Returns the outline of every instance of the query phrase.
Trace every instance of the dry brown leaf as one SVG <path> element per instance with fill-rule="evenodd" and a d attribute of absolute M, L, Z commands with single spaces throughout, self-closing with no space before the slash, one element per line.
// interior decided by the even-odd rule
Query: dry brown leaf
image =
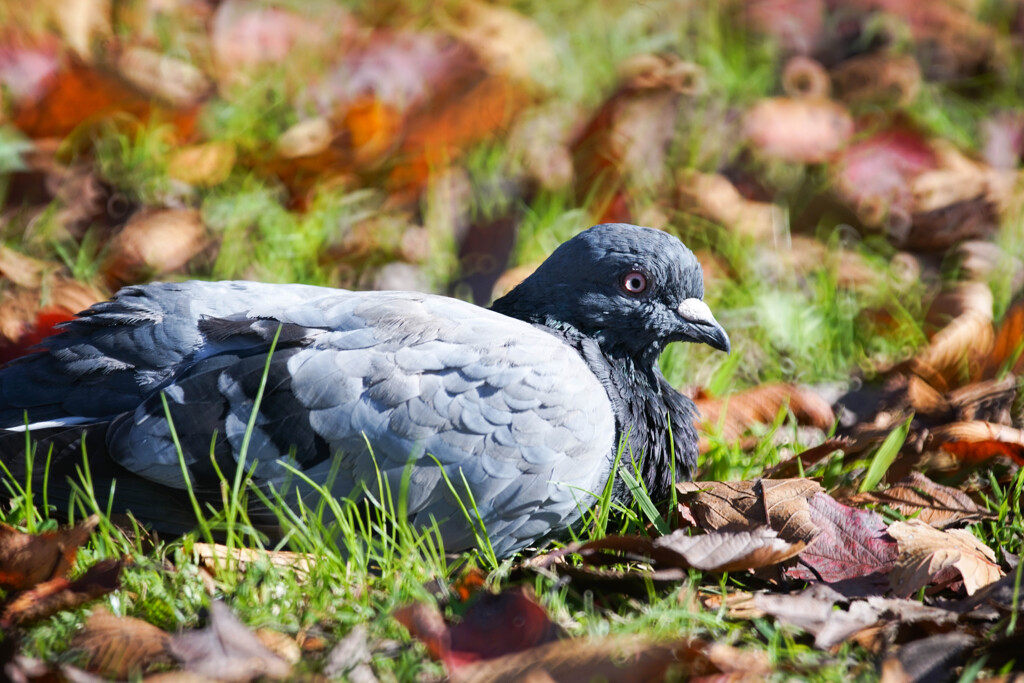
<path fill-rule="evenodd" d="M 830 93 L 831 85 L 829 74 L 818 61 L 799 55 L 789 59 L 786 63 L 782 75 L 782 86 L 785 93 L 791 97 L 828 98 Z"/>
<path fill-rule="evenodd" d="M 977 521 L 989 516 L 985 510 L 979 506 L 965 493 L 958 489 L 937 484 L 918 472 L 914 472 L 909 476 L 897 482 L 884 491 L 873 491 L 854 495 L 845 502 L 860 505 L 872 503 L 886 505 L 906 516 L 917 514 L 916 519 L 937 528 L 943 528 L 966 521 Z"/>
<path fill-rule="evenodd" d="M 996 581 L 1004 574 L 996 562 L 994 552 L 968 531 L 960 529 L 945 531 L 935 529 L 920 520 L 910 520 L 905 522 L 895 522 L 889 526 L 888 533 L 898 542 L 899 556 L 895 567 L 890 575 L 890 580 L 896 595 L 905 597 L 930 584 L 934 577 L 945 569 L 951 567 L 957 570 L 962 578 L 965 589 L 970 596 L 980 588 Z"/>
<path fill-rule="evenodd" d="M 963 460 L 970 462 L 981 462 L 1000 455 L 1008 457 L 1020 465 L 1024 465 L 1024 431 L 1004 425 L 983 421 L 958 422 L 934 428 L 929 435 L 930 442 L 938 445 L 944 450 Z"/>
<path fill-rule="evenodd" d="M 801 541 L 791 542 L 784 540 L 772 529 L 763 527 L 748 531 L 715 531 L 702 535 L 688 536 L 683 529 L 653 540 L 652 547 L 656 561 L 662 565 L 672 565 L 682 568 L 694 568 L 712 572 L 729 572 L 755 569 L 776 565 L 799 554 L 807 544 Z"/>
<path fill-rule="evenodd" d="M 720 224 L 740 235 L 759 240 L 769 240 L 786 227 L 785 215 L 781 207 L 773 203 L 749 200 L 742 196 L 727 178 L 719 174 L 705 174 L 687 170 L 678 174 L 677 189 L 681 208 L 691 211 Z"/>
<path fill-rule="evenodd" d="M 225 604 L 215 600 L 210 606 L 210 624 L 205 629 L 185 632 L 172 637 L 167 649 L 171 656 L 188 671 L 219 680 L 241 683 L 263 677 L 274 679 L 287 678 L 293 669 L 290 664 L 263 645 L 253 632 L 240 622 Z"/>
<path fill-rule="evenodd" d="M 23 626 L 49 617 L 59 612 L 75 608 L 118 589 L 123 563 L 119 560 L 103 560 L 89 568 L 81 577 L 72 581 L 62 577 L 51 579 L 17 595 L 6 604 L 0 617 L 0 629 L 7 629 L 17 626 Z"/>
<path fill-rule="evenodd" d="M 169 158 L 167 172 L 170 177 L 196 187 L 212 187 L 220 184 L 227 180 L 235 164 L 237 154 L 234 143 L 223 141 L 212 141 L 182 148 L 174 152 Z"/>
<path fill-rule="evenodd" d="M 299 576 L 307 576 L 315 564 L 315 558 L 303 553 L 279 550 L 273 551 L 248 548 L 233 548 L 220 544 L 212 544 L 197 542 L 192 545 L 192 556 L 198 564 L 212 571 L 229 568 L 243 573 L 250 564 L 261 562 L 267 562 L 278 567 L 294 569 Z"/>
<path fill-rule="evenodd" d="M 992 292 L 985 283 L 971 282 L 960 284 L 950 298 L 961 311 L 931 338 L 928 346 L 917 354 L 908 364 L 908 368 L 940 392 L 962 385 L 969 378 L 975 375 L 994 344 L 994 332 L 992 320 Z"/>
<path fill-rule="evenodd" d="M 832 437 L 817 446 L 809 448 L 780 463 L 764 472 L 764 478 L 779 479 L 798 477 L 802 470 L 806 470 L 824 458 L 836 452 L 846 452 L 853 442 L 847 437 Z"/>
<path fill-rule="evenodd" d="M 768 98 L 761 101 L 748 111 L 744 120 L 745 136 L 761 156 L 796 163 L 823 163 L 841 150 L 853 135 L 854 127 L 852 117 L 842 104 L 823 98 Z"/>
<path fill-rule="evenodd" d="M 135 214 L 110 243 L 102 267 L 103 274 L 114 284 L 133 284 L 157 275 L 163 275 L 184 267 L 188 261 L 206 248 L 209 242 L 206 228 L 198 211 L 193 209 L 142 210 Z"/>
<path fill-rule="evenodd" d="M 893 103 L 897 106 L 904 107 L 912 103 L 920 90 L 922 78 L 921 70 L 915 58 L 909 55 L 892 55 L 884 53 L 871 53 L 851 58 L 842 62 L 832 70 L 831 77 L 839 98 L 848 102 L 872 102 Z"/>
<path fill-rule="evenodd" d="M 0 524 L 0 588 L 7 590 L 26 590 L 44 581 L 65 576 L 72 566 L 79 548 L 89 538 L 100 519 L 94 515 L 74 526 L 51 532 L 35 535 L 22 533 L 9 526 Z"/>
<path fill-rule="evenodd" d="M 48 90 L 35 101 L 22 103 L 11 123 L 32 138 L 62 138 L 84 123 L 96 121 L 117 113 L 127 114 L 127 118 L 145 121 L 156 112 L 169 119 L 180 137 L 187 138 L 194 131 L 197 109 L 166 110 L 154 105 L 150 99 L 128 86 L 118 77 L 78 62 L 72 62 L 47 81 Z"/>
<path fill-rule="evenodd" d="M 286 130 L 276 142 L 277 151 L 285 159 L 314 156 L 325 152 L 331 144 L 333 133 L 330 122 L 322 117 L 314 117 L 295 124 Z"/>
<path fill-rule="evenodd" d="M 441 26 L 473 49 L 491 72 L 505 76 L 519 82 L 530 83 L 536 79 L 537 75 L 557 66 L 556 56 L 543 30 L 531 19 L 511 9 L 483 3 L 476 0 L 468 0 L 455 5 L 452 16 L 439 15 Z"/>
<path fill-rule="evenodd" d="M 796 626 L 815 636 L 814 646 L 825 651 L 845 641 L 858 632 L 879 622 L 879 613 L 865 601 L 853 601 L 847 610 L 835 610 L 835 600 L 821 598 L 806 592 L 802 594 L 773 594 L 759 593 L 754 596 L 754 606 L 775 617 L 784 623 Z"/>
<path fill-rule="evenodd" d="M 47 271 L 52 271 L 59 268 L 58 264 L 33 258 L 5 246 L 0 245 L 0 275 L 20 287 L 28 289 L 37 289 L 42 286 L 43 276 Z"/>
<path fill-rule="evenodd" d="M 866 259 L 858 252 L 843 248 L 833 249 L 818 239 L 801 235 L 793 235 L 789 241 L 789 247 L 766 252 L 763 259 L 759 259 L 758 264 L 775 277 L 805 277 L 812 273 L 824 269 L 835 279 L 838 286 L 851 289 L 867 289 L 871 291 L 876 287 L 882 277 L 881 273 L 870 267 Z"/>
<path fill-rule="evenodd" d="M 71 648 L 85 652 L 87 660 L 84 665 L 87 670 L 107 678 L 124 679 L 157 665 L 170 662 L 164 648 L 172 637 L 157 627 L 137 618 L 115 616 L 104 607 L 94 609 L 86 624 L 85 629 L 77 633 L 71 641 Z"/>
<path fill-rule="evenodd" d="M 824 490 L 818 483 L 808 479 L 784 479 L 778 480 L 761 479 L 752 481 L 726 482 L 682 482 L 676 484 L 682 506 L 686 504 L 703 530 L 751 530 L 765 525 L 777 532 L 780 538 L 787 541 L 808 543 L 818 534 L 818 529 L 810 520 L 807 499 Z"/>
<path fill-rule="evenodd" d="M 835 417 L 830 405 L 812 390 L 794 385 L 782 383 L 768 383 L 724 397 L 714 399 L 698 397 L 695 401 L 702 416 L 701 423 L 705 429 L 716 431 L 720 429 L 723 438 L 727 441 L 735 441 L 755 423 L 771 424 L 781 410 L 786 407 L 793 413 L 799 424 L 808 424 L 824 430 L 831 428 Z"/>
<path fill-rule="evenodd" d="M 122 51 L 117 60 L 118 72 L 125 80 L 142 92 L 159 99 L 177 108 L 188 108 L 198 105 L 213 89 L 213 84 L 202 71 L 185 61 L 143 47 L 132 47 Z"/>
<path fill-rule="evenodd" d="M 461 668 L 452 674 L 452 683 L 488 683 L 501 681 L 550 680 L 560 683 L 573 683 L 577 681 L 602 680 L 608 683 L 664 680 L 722 673 L 745 673 L 755 676 L 766 675 L 771 671 L 767 660 L 761 653 L 741 651 L 721 644 L 711 644 L 698 640 L 685 640 L 660 645 L 641 636 L 591 639 L 568 639 L 490 661 Z"/>
<path fill-rule="evenodd" d="M 982 379 L 995 377 L 1001 370 L 1008 369 L 1018 374 L 1024 371 L 1024 301 L 1018 301 L 1007 311 L 1001 323 L 993 343 L 991 353 L 985 358 L 974 379 Z"/>

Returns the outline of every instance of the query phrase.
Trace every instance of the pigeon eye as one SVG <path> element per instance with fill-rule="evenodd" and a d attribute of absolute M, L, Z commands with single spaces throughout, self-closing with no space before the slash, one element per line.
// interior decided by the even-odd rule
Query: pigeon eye
<path fill-rule="evenodd" d="M 622 286 L 625 291 L 630 294 L 639 294 L 645 291 L 647 287 L 647 277 L 641 272 L 634 271 L 625 275 L 622 280 Z"/>

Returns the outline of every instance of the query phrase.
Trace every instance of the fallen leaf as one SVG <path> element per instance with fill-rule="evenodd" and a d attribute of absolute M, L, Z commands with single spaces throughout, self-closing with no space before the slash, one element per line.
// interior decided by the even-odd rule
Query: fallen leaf
<path fill-rule="evenodd" d="M 228 179 L 236 161 L 236 149 L 233 143 L 222 141 L 213 141 L 182 148 L 173 153 L 169 159 L 167 171 L 170 177 L 196 187 L 212 187 L 220 184 Z"/>
<path fill-rule="evenodd" d="M 752 481 L 726 482 L 682 482 L 676 484 L 681 504 L 687 506 L 702 530 L 749 531 L 765 526 L 775 530 L 784 541 L 809 543 L 819 532 L 811 521 L 807 500 L 823 490 L 819 483 L 806 479 L 787 479 L 779 480 L 759 479 Z"/>
<path fill-rule="evenodd" d="M 93 610 L 83 630 L 75 634 L 71 641 L 70 648 L 84 652 L 86 657 L 85 668 L 104 677 L 122 680 L 156 666 L 170 662 L 164 648 L 170 640 L 171 636 L 157 627 L 137 618 L 114 616 L 106 608 L 100 607 Z"/>
<path fill-rule="evenodd" d="M 950 296 L 962 310 L 934 335 L 927 346 L 908 362 L 906 367 L 941 392 L 960 386 L 976 373 L 994 343 L 994 332 L 992 320 L 993 295 L 987 283 L 961 283 Z"/>
<path fill-rule="evenodd" d="M 746 113 L 744 120 L 744 134 L 759 155 L 772 159 L 794 163 L 823 163 L 839 152 L 852 137 L 854 129 L 853 119 L 843 104 L 823 98 L 768 98 L 760 101 Z"/>
<path fill-rule="evenodd" d="M 79 547 L 84 544 L 98 524 L 99 518 L 94 515 L 72 527 L 36 535 L 23 533 L 9 526 L 0 524 L 0 588 L 16 591 L 29 589 L 45 581 L 66 576 L 74 563 Z"/>
<path fill-rule="evenodd" d="M 784 92 L 791 97 L 828 98 L 831 88 L 830 76 L 823 66 L 815 60 L 802 55 L 798 55 L 789 59 L 784 66 L 781 79 Z"/>
<path fill-rule="evenodd" d="M 73 60 L 48 81 L 49 89 L 35 101 L 22 103 L 11 122 L 28 136 L 35 138 L 63 138 L 84 123 L 97 121 L 119 113 L 144 122 L 155 113 L 168 117 L 181 138 L 186 138 L 193 132 L 197 110 L 193 108 L 178 110 L 158 107 L 149 98 L 128 86 L 118 77 Z"/>
<path fill-rule="evenodd" d="M 1003 319 L 993 342 L 991 351 L 985 359 L 975 379 L 995 377 L 1001 370 L 1008 369 L 1015 373 L 1021 373 L 1024 369 L 1024 301 L 1018 301 L 1008 309 Z"/>
<path fill-rule="evenodd" d="M 686 568 L 694 568 L 712 572 L 729 572 L 755 569 L 776 565 L 799 554 L 806 547 L 804 542 L 789 542 L 780 538 L 773 529 L 759 528 L 751 531 L 715 531 L 695 536 L 687 536 L 685 530 L 678 530 L 669 535 L 654 539 L 652 555 L 658 564 Z"/>
<path fill-rule="evenodd" d="M 451 16 L 441 15 L 441 26 L 473 49 L 491 72 L 525 83 L 535 82 L 538 76 L 557 65 L 556 56 L 543 30 L 531 19 L 511 9 L 487 4 L 474 0 L 467 0 L 451 7 Z"/>
<path fill-rule="evenodd" d="M 940 572 L 950 567 L 956 570 L 962 578 L 967 595 L 972 595 L 980 588 L 998 580 L 1004 574 L 995 561 L 995 554 L 968 531 L 960 529 L 942 531 L 931 527 L 919 520 L 909 520 L 905 522 L 896 522 L 889 526 L 888 533 L 898 542 L 899 554 L 895 567 L 890 575 L 891 584 L 896 595 L 906 597 L 931 583 Z"/>
<path fill-rule="evenodd" d="M 416 637 L 424 643 L 432 656 L 444 662 L 451 672 L 476 661 L 493 659 L 512 653 L 525 651 L 558 639 L 562 630 L 551 621 L 543 607 L 532 597 L 532 593 L 522 586 L 496 593 L 481 591 L 463 614 L 462 619 L 453 625 L 447 625 L 435 607 L 418 604 L 400 609 L 394 616 L 401 623 Z"/>
<path fill-rule="evenodd" d="M 157 275 L 164 275 L 182 268 L 195 256 L 204 250 L 209 242 L 206 228 L 198 211 L 193 209 L 159 209 L 138 211 L 113 239 L 107 248 L 101 270 L 112 284 L 131 284 L 140 282 Z"/>
<path fill-rule="evenodd" d="M 873 512 L 860 510 L 840 504 L 827 494 L 819 493 L 808 500 L 812 523 L 822 531 L 799 556 L 799 564 L 786 570 L 787 575 L 797 579 L 822 581 L 830 583 L 876 575 L 886 576 L 894 566 L 897 558 L 897 544 L 886 534 L 886 527 L 880 516 Z"/>
<path fill-rule="evenodd" d="M 849 437 L 831 437 L 818 445 L 805 450 L 769 469 L 764 472 L 764 478 L 783 479 L 795 477 L 800 474 L 801 470 L 805 471 L 823 459 L 837 452 L 844 452 L 853 444 Z"/>
<path fill-rule="evenodd" d="M 327 656 L 323 669 L 324 676 L 331 679 L 342 678 L 353 683 L 375 683 L 377 679 L 370 665 L 372 657 L 368 639 L 368 631 L 365 625 L 360 624 L 355 627 L 331 649 Z"/>
<path fill-rule="evenodd" d="M 957 668 L 963 663 L 967 654 L 979 644 L 978 638 L 964 633 L 953 632 L 935 635 L 911 642 L 901 647 L 883 662 L 882 683 L 924 683 L 951 680 Z"/>
<path fill-rule="evenodd" d="M 754 201 L 743 197 L 727 178 L 719 174 L 706 174 L 685 170 L 678 173 L 677 192 L 681 208 L 688 210 L 718 223 L 739 235 L 759 240 L 771 240 L 785 225 L 785 216 L 782 207 L 769 202 Z"/>
<path fill-rule="evenodd" d="M 468 666 L 451 674 L 453 683 L 486 683 L 502 681 L 555 681 L 559 683 L 600 680 L 610 683 L 631 683 L 635 681 L 658 681 L 724 673 L 743 673 L 755 676 L 766 675 L 771 671 L 769 665 L 762 653 L 741 650 L 722 644 L 710 644 L 696 639 L 665 643 L 658 643 L 639 636 L 565 640 L 547 644 L 527 651 Z"/>
<path fill-rule="evenodd" d="M 315 558 L 305 553 L 280 550 L 275 551 L 258 549 L 229 547 L 222 544 L 197 543 L 192 544 L 192 556 L 196 563 L 212 571 L 230 568 L 238 572 L 245 572 L 250 565 L 262 562 L 267 562 L 276 567 L 293 569 L 300 578 L 307 576 L 315 565 Z"/>
<path fill-rule="evenodd" d="M 1019 465 L 1024 465 L 1024 431 L 1009 426 L 982 421 L 969 421 L 949 424 L 934 428 L 929 435 L 929 441 L 947 452 L 964 461 L 974 463 L 983 462 L 997 456 L 1008 457 Z"/>
<path fill-rule="evenodd" d="M 213 91 L 213 84 L 205 74 L 193 65 L 179 59 L 143 47 L 131 47 L 121 52 L 117 59 L 117 70 L 122 77 L 141 92 L 159 99 L 176 108 L 183 109 L 195 107 Z"/>
<path fill-rule="evenodd" d="M 292 672 L 291 665 L 263 645 L 254 633 L 241 623 L 228 607 L 220 601 L 213 601 L 210 606 L 210 624 L 204 629 L 184 632 L 172 637 L 167 649 L 171 656 L 187 671 L 213 679 L 238 682 L 251 681 L 264 676 L 273 679 L 287 678 Z"/>
<path fill-rule="evenodd" d="M 783 408 L 791 411 L 799 424 L 808 424 L 824 430 L 830 429 L 835 419 L 831 406 L 811 389 L 783 383 L 768 383 L 719 398 L 696 397 L 695 402 L 702 416 L 701 424 L 711 430 L 719 430 L 726 441 L 735 441 L 755 423 L 771 424 Z"/>
<path fill-rule="evenodd" d="M 916 515 L 916 519 L 936 528 L 943 528 L 966 521 L 977 521 L 989 516 L 985 510 L 979 506 L 965 493 L 958 489 L 937 484 L 918 472 L 915 472 L 883 491 L 871 491 L 851 496 L 846 502 L 856 505 L 871 504 L 882 504 L 900 512 L 904 516 Z"/>
<path fill-rule="evenodd" d="M 891 104 L 901 107 L 907 106 L 915 100 L 921 88 L 922 74 L 918 63 L 912 55 L 898 55 L 882 52 L 859 55 L 843 61 L 832 70 L 830 75 L 838 97 L 847 102 L 863 102 Z"/>
<path fill-rule="evenodd" d="M 835 601 L 822 599 L 809 594 L 795 594 L 791 595 L 758 593 L 754 597 L 754 606 L 787 624 L 796 626 L 815 636 L 814 646 L 824 651 L 847 640 L 856 633 L 879 622 L 879 613 L 864 601 L 853 601 L 847 610 L 835 609 Z"/>
<path fill-rule="evenodd" d="M 279 154 L 286 159 L 315 156 L 326 151 L 330 145 L 333 135 L 330 122 L 322 117 L 314 117 L 295 124 L 286 130 L 276 142 L 276 147 Z"/>
<path fill-rule="evenodd" d="M 118 589 L 123 563 L 119 560 L 104 560 L 89 568 L 82 576 L 72 582 L 62 577 L 51 579 L 19 594 L 7 604 L 0 616 L 0 628 L 8 629 L 14 626 L 22 626 L 48 617 L 61 611 L 72 609 Z"/>
<path fill-rule="evenodd" d="M 757 31 L 771 36 L 777 40 L 785 53 L 792 54 L 811 54 L 823 39 L 827 14 L 825 0 L 750 0 L 736 5 L 742 9 L 742 18 Z"/>

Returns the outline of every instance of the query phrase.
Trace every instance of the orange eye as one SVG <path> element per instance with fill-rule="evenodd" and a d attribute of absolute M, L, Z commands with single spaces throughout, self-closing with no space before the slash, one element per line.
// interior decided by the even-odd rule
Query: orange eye
<path fill-rule="evenodd" d="M 634 271 L 625 275 L 622 280 L 622 286 L 625 291 L 630 294 L 641 294 L 647 287 L 647 277 L 641 272 Z"/>

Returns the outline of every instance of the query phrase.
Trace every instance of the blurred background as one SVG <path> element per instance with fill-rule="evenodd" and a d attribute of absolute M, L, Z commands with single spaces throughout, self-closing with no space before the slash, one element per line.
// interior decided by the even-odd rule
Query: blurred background
<path fill-rule="evenodd" d="M 920 412 L 957 389 L 1017 368 L 1024 315 L 1006 327 L 1024 280 L 1020 172 L 1024 135 L 1024 4 L 1015 0 L 751 0 L 444 2 L 175 0 L 41 0 L 0 5 L 0 347 L 4 360 L 18 356 L 69 317 L 124 285 L 156 279 L 228 278 L 442 292 L 484 304 L 516 283 L 561 242 L 595 222 L 624 221 L 670 230 L 696 251 L 704 266 L 708 301 L 734 340 L 731 357 L 677 344 L 661 361 L 669 381 L 700 399 L 709 425 L 704 450 L 727 447 L 759 421 L 772 425 L 780 408 L 821 439 L 834 422 L 833 403 L 853 389 L 861 399 L 845 402 L 846 425 L 867 424 L 884 436 L 908 407 Z M 751 406 L 735 399 L 727 420 L 720 397 L 747 389 L 762 390 Z M 725 458 L 716 476 L 748 474 L 749 458 Z"/>

